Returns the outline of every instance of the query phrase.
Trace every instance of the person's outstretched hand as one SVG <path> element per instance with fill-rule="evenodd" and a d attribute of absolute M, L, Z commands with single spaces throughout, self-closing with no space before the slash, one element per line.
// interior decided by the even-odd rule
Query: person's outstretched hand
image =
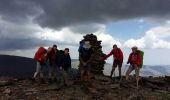
<path fill-rule="evenodd" d="M 99 57 L 101 58 L 98 60 L 103 61 L 105 60 L 105 57 Z"/>

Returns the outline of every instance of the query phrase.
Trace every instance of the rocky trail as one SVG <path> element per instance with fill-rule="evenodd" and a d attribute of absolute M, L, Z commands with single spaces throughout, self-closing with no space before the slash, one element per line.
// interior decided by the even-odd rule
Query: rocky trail
<path fill-rule="evenodd" d="M 17 78 L 1 77 L 0 80 L 0 100 L 170 100 L 170 77 L 159 77 L 155 78 L 151 77 L 145 78 L 141 78 L 140 82 L 139 83 L 139 89 L 137 89 L 135 80 L 133 78 L 129 81 L 125 81 L 123 77 L 121 81 L 117 79 L 110 79 L 109 77 L 103 76 L 97 76 L 97 75 L 92 77 L 92 81 L 91 83 L 82 85 L 81 81 L 78 79 L 70 79 L 68 86 L 64 86 L 60 84 L 57 82 L 49 84 L 50 83 L 44 82 L 46 83 L 42 83 L 39 81 L 34 81 L 30 79 Z"/>

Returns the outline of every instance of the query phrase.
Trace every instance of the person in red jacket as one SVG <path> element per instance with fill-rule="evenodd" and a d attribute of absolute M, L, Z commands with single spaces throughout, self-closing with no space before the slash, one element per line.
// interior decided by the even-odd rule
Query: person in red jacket
<path fill-rule="evenodd" d="M 47 53 L 47 57 L 49 64 L 49 81 L 51 81 L 55 79 L 56 77 L 56 64 L 55 66 L 56 53 L 58 52 L 57 45 L 53 45 L 53 47 L 49 47 Z"/>
<path fill-rule="evenodd" d="M 111 56 L 112 55 L 113 55 L 114 61 L 113 60 L 112 70 L 110 76 L 111 78 L 113 74 L 113 72 L 114 72 L 116 67 L 118 66 L 119 70 L 119 79 L 121 76 L 121 69 L 123 61 L 123 53 L 120 48 L 119 49 L 115 43 L 113 46 L 113 47 L 112 51 L 102 59 L 104 60 Z"/>
<path fill-rule="evenodd" d="M 140 51 L 137 50 L 139 49 L 135 46 L 133 47 L 132 48 L 132 52 L 129 56 L 127 63 L 128 65 L 130 62 L 130 65 L 126 73 L 126 80 L 128 80 L 130 72 L 131 73 L 134 69 L 135 71 L 136 79 L 139 79 L 139 71 L 141 67 L 142 59 L 142 57 L 140 55 Z"/>
<path fill-rule="evenodd" d="M 35 54 L 34 58 L 37 62 L 36 72 L 35 72 L 33 77 L 34 79 L 38 77 L 38 74 L 42 80 L 43 77 L 44 79 L 44 70 L 46 59 L 47 50 L 44 48 L 42 47 L 41 46 Z"/>

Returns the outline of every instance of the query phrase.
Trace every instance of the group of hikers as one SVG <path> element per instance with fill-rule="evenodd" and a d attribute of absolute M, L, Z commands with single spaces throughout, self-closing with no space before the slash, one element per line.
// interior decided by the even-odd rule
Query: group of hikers
<path fill-rule="evenodd" d="M 140 69 L 143 65 L 143 60 L 144 52 L 140 50 L 139 51 L 137 46 L 134 46 L 130 49 L 132 49 L 132 51 L 129 56 L 127 63 L 127 64 L 131 64 L 130 65 L 127 71 L 126 72 L 126 80 L 130 79 L 129 78 L 129 75 L 134 69 L 135 71 L 136 80 L 139 81 L 140 77 L 139 78 L 139 73 Z M 114 60 L 113 63 L 111 72 L 110 77 L 112 77 L 113 73 L 113 71 L 114 73 L 116 68 L 118 65 L 119 73 L 119 79 L 121 79 L 122 73 L 121 75 L 121 70 L 123 62 L 123 53 L 121 49 L 119 48 L 118 47 L 115 43 L 113 46 L 113 48 L 110 53 L 106 55 L 107 56 L 101 58 L 101 60 L 105 60 L 112 55 L 113 55 Z"/>
<path fill-rule="evenodd" d="M 67 85 L 67 74 L 69 70 L 71 67 L 71 59 L 69 53 L 69 48 L 65 48 L 64 50 L 59 50 L 57 49 L 57 45 L 53 45 L 53 47 L 49 47 L 47 50 L 43 47 L 40 47 L 35 54 L 34 58 L 37 62 L 36 72 L 35 72 L 33 77 L 34 79 L 38 78 L 43 81 L 45 77 L 44 75 L 45 71 L 45 68 L 48 63 L 49 67 L 49 82 L 51 82 L 57 79 L 61 79 L 59 74 L 62 74 L 63 79 L 64 83 L 64 85 Z"/>
<path fill-rule="evenodd" d="M 68 79 L 67 80 L 69 69 L 70 71 L 71 65 L 71 58 L 69 52 L 69 48 L 65 48 L 64 50 L 59 50 L 57 49 L 57 45 L 53 45 L 53 47 L 49 47 L 47 50 L 43 47 L 40 47 L 35 54 L 35 56 L 34 58 L 37 62 L 36 72 L 35 72 L 33 77 L 34 79 L 38 78 L 43 79 L 44 77 L 44 69 L 47 63 L 48 63 L 49 67 L 49 81 L 53 81 L 59 78 L 59 77 L 63 77 L 64 85 L 67 85 Z M 90 41 L 81 41 L 80 44 L 80 46 L 78 50 L 79 52 L 79 57 L 80 65 L 79 69 L 80 71 L 80 77 L 81 81 L 88 82 L 90 82 L 90 70 L 92 66 L 91 65 L 91 61 L 95 51 L 92 48 L 92 44 L 91 46 Z M 132 50 L 132 51 L 129 56 L 127 63 L 127 64 L 131 64 L 130 65 L 126 73 L 126 80 L 130 79 L 129 78 L 129 75 L 134 69 L 135 71 L 136 80 L 139 80 L 139 73 L 140 69 L 142 66 L 143 62 L 143 58 L 144 52 L 140 50 L 135 46 L 131 48 Z M 118 66 L 119 72 L 119 79 L 122 76 L 121 71 L 123 60 L 123 53 L 121 49 L 115 44 L 114 43 L 113 48 L 110 53 L 103 57 L 100 57 L 99 60 L 103 61 L 105 60 L 112 55 L 113 55 L 113 64 L 110 76 L 112 79 L 112 76 L 117 66 Z"/>

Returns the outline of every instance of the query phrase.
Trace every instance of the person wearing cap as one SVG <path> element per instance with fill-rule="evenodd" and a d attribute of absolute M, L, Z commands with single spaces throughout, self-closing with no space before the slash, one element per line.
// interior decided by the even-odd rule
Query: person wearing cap
<path fill-rule="evenodd" d="M 49 47 L 47 51 L 47 56 L 49 64 L 49 80 L 50 82 L 54 80 L 56 77 L 56 68 L 55 63 L 56 53 L 58 52 L 57 45 L 53 45 L 53 47 Z"/>
<path fill-rule="evenodd" d="M 81 80 L 84 81 L 89 82 L 90 80 L 90 72 L 91 62 L 90 64 L 91 60 L 91 59 L 93 55 L 93 50 L 92 49 L 89 41 L 84 41 L 84 45 L 82 49 L 79 51 L 80 55 L 80 65 L 81 63 L 80 68 Z"/>
<path fill-rule="evenodd" d="M 118 66 L 119 72 L 119 78 L 121 78 L 121 69 L 123 61 L 123 53 L 120 48 L 119 49 L 115 43 L 113 46 L 113 47 L 112 51 L 107 55 L 103 58 L 101 59 L 104 60 L 105 60 L 112 55 L 113 55 L 113 59 L 114 59 L 112 67 L 112 71 L 111 72 L 110 77 L 112 77 L 113 73 L 114 72 L 116 67 Z"/>
<path fill-rule="evenodd" d="M 68 75 L 69 71 L 71 68 L 71 58 L 69 52 L 69 48 L 65 48 L 64 53 L 62 56 L 61 61 L 62 59 L 61 63 L 62 71 L 63 83 L 66 87 L 68 84 Z"/>
<path fill-rule="evenodd" d="M 127 79 L 128 81 L 129 75 L 133 70 L 135 70 L 136 79 L 140 78 L 139 77 L 139 73 L 141 66 L 142 61 L 142 57 L 140 56 L 140 52 L 136 46 L 135 46 L 130 49 L 132 49 L 132 53 L 130 53 L 127 63 L 128 65 L 130 62 L 130 65 L 126 73 L 126 81 Z"/>

